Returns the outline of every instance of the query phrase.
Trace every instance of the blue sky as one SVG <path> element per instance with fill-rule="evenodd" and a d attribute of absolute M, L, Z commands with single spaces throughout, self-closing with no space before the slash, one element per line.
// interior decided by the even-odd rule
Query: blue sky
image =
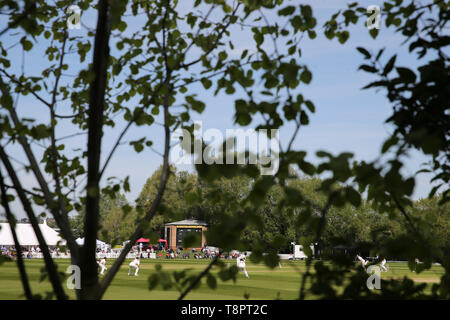
<path fill-rule="evenodd" d="M 350 28 L 351 36 L 345 45 L 341 45 L 335 40 L 330 41 L 323 35 L 321 25 L 337 10 L 344 9 L 349 1 L 332 0 L 308 1 L 318 22 L 317 39 L 309 40 L 306 36 L 301 43 L 302 54 L 301 63 L 307 65 L 313 74 L 313 79 L 309 86 L 301 85 L 298 89 L 306 98 L 313 101 L 317 112 L 310 117 L 310 125 L 300 131 L 294 143 L 294 149 L 308 151 L 308 158 L 313 162 L 317 161 L 313 154 L 318 150 L 327 150 L 335 154 L 346 151 L 352 152 L 358 160 L 373 160 L 379 156 L 382 144 L 392 130 L 384 121 L 391 113 L 391 107 L 384 93 L 360 89 L 374 79 L 366 73 L 356 69 L 364 62 L 362 56 L 355 48 L 361 46 L 373 51 L 385 47 L 384 60 L 390 58 L 394 53 L 398 54 L 397 64 L 411 66 L 416 65 L 415 56 L 407 54 L 407 46 L 400 46 L 402 38 L 383 25 L 376 40 L 371 38 L 362 19 L 357 25 Z M 105 176 L 130 177 L 131 192 L 126 195 L 130 201 L 136 199 L 146 180 L 161 164 L 162 158 L 149 148 L 137 155 L 130 146 L 126 144 L 121 146 L 110 164 Z M 207 105 L 202 115 L 194 114 L 191 119 L 203 121 L 204 130 L 215 127 L 224 133 L 226 128 L 237 128 L 233 123 L 234 101 L 239 98 L 239 94 L 232 96 L 221 94 L 215 96 L 198 86 L 191 87 Z M 34 51 L 24 54 L 25 70 L 28 75 L 37 74 L 46 62 L 42 53 L 46 43 L 40 41 L 35 44 L 38 54 Z M 49 114 L 46 108 L 28 96 L 19 101 L 19 114 L 23 117 L 42 119 Z M 162 150 L 162 127 L 156 125 L 149 128 L 133 128 L 127 135 L 125 141 L 135 140 L 144 136 L 153 137 L 155 149 Z M 116 128 L 106 128 L 103 143 L 103 162 L 125 123 L 119 116 Z M 404 173 L 409 175 L 418 170 L 427 159 L 417 152 L 411 152 Z M 414 198 L 425 197 L 430 189 L 429 176 L 422 174 L 417 177 Z M 249 43 L 248 38 L 252 35 L 244 30 L 234 34 L 237 50 L 229 54 L 239 54 Z M 80 136 L 68 141 L 67 148 L 86 147 L 86 136 Z M 74 74 L 87 65 L 81 64 L 74 57 L 69 57 L 69 73 Z M 293 132 L 293 126 L 288 125 L 280 129 L 281 142 L 284 146 Z M 78 132 L 67 120 L 58 133 L 59 137 Z M 16 46 L 8 52 L 19 66 L 23 57 L 20 46 Z M 90 12 L 82 14 L 82 23 L 93 28 L 96 23 L 95 16 Z M 26 186 L 30 187 L 34 185 L 34 178 L 20 170 L 20 174 Z M 16 202 L 13 207 L 17 216 L 23 216 L 21 205 Z M 60 104 L 59 114 L 69 114 L 68 105 Z M 180 11 L 190 11 L 186 1 L 180 1 Z M 138 26 L 140 18 L 128 22 L 130 29 Z M 360 1 L 365 7 L 382 1 Z M 0 41 L 13 44 L 13 40 L 4 35 Z M 14 156 L 23 161 L 23 156 L 18 149 Z M 286 1 L 295 4 L 306 3 L 306 1 Z M 83 36 L 85 31 L 70 30 Z M 255 127 L 258 123 L 254 122 L 248 127 Z M 89 63 L 92 58 L 91 54 L 86 59 Z M 71 81 L 70 76 L 63 81 Z M 112 54 L 117 54 L 117 50 L 113 50 Z"/>

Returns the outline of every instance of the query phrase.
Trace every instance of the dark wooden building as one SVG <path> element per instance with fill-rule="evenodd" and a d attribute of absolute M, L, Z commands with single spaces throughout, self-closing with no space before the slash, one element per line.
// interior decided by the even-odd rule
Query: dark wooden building
<path fill-rule="evenodd" d="M 207 230 L 207 225 L 204 221 L 192 219 L 186 219 L 188 220 L 183 220 L 169 223 L 165 224 L 165 238 L 168 243 L 168 247 L 174 249 L 181 247 L 183 247 L 183 239 L 186 234 L 196 232 L 201 233 L 200 242 L 193 248 L 199 249 L 204 246 L 206 241 L 204 231 Z"/>

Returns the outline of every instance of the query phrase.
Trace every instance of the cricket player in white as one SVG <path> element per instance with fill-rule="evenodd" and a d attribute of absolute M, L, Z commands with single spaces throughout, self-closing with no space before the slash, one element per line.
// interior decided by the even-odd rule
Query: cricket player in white
<path fill-rule="evenodd" d="M 139 257 L 136 257 L 132 262 L 131 261 L 129 265 L 129 269 L 128 276 L 132 273 L 131 272 L 132 268 L 135 268 L 135 276 L 139 275 L 138 274 L 140 262 Z"/>
<path fill-rule="evenodd" d="M 415 260 L 414 270 L 411 272 L 416 272 L 417 266 L 420 262 L 421 261 L 417 258 L 415 258 L 414 262 Z"/>
<path fill-rule="evenodd" d="M 362 267 L 365 268 L 365 266 L 367 262 L 367 261 L 362 258 L 361 256 L 357 255 L 357 257 L 361 263 Z"/>
<path fill-rule="evenodd" d="M 246 253 L 243 254 L 240 254 L 237 259 L 237 266 L 241 272 L 242 271 L 243 271 L 247 279 L 249 276 L 246 270 Z"/>
<path fill-rule="evenodd" d="M 106 265 L 106 258 L 104 257 L 102 258 L 98 261 L 97 262 L 98 266 L 102 269 L 101 270 L 100 274 L 104 274 L 104 271 L 107 270 Z"/>
<path fill-rule="evenodd" d="M 383 271 L 387 272 L 388 268 L 387 270 L 386 263 L 386 259 L 384 258 L 381 263 L 380 266 Z"/>

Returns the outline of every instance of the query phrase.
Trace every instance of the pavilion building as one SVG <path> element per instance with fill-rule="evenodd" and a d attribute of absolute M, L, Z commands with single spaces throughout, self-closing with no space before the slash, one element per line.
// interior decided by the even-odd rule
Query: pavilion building
<path fill-rule="evenodd" d="M 165 231 L 164 235 L 167 242 L 168 248 L 177 249 L 175 248 L 183 247 L 183 240 L 186 234 L 191 233 L 201 233 L 200 241 L 193 248 L 197 249 L 201 249 L 205 245 L 206 241 L 205 235 L 204 233 L 207 229 L 207 225 L 204 221 L 192 219 L 183 220 L 169 223 L 165 223 Z"/>

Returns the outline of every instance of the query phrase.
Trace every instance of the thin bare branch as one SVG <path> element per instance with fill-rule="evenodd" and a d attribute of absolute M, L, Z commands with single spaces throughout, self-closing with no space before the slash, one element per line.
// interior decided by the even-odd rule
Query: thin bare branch
<path fill-rule="evenodd" d="M 60 278 L 53 260 L 51 257 L 49 250 L 41 231 L 34 211 L 29 201 L 24 192 L 20 182 L 3 148 L 0 148 L 0 158 L 4 165 L 8 173 L 26 213 L 34 231 L 40 247 L 43 254 L 45 263 L 49 278 L 56 296 L 60 300 L 65 300 L 67 297 L 62 286 Z"/>
<path fill-rule="evenodd" d="M 29 283 L 23 260 L 22 249 L 16 233 L 15 228 L 16 220 L 11 211 L 10 208 L 6 191 L 6 185 L 5 187 L 3 176 L 0 168 L 0 179 L 1 199 L 11 231 L 13 238 L 16 250 L 17 256 L 17 263 L 22 284 L 24 291 L 25 297 L 29 300 L 33 299 L 32 292 Z"/>
<path fill-rule="evenodd" d="M 16 79 L 4 70 L 2 69 L 0 69 L 0 73 L 1 72 L 12 82 L 18 86 L 22 88 L 24 88 L 23 84 L 18 80 Z M 30 93 L 40 101 L 48 107 L 51 107 L 51 104 L 47 101 L 41 97 L 33 90 L 31 90 Z"/>
<path fill-rule="evenodd" d="M 155 214 L 162 200 L 163 195 L 165 191 L 170 171 L 169 161 L 170 143 L 169 106 L 169 96 L 172 92 L 168 87 L 164 100 L 164 119 L 165 141 L 163 164 L 162 171 L 159 184 L 155 198 L 145 216 L 142 220 L 142 222 L 146 221 L 149 222 Z M 106 290 L 125 259 L 128 253 L 134 244 L 142 235 L 142 228 L 140 223 L 139 225 L 131 237 L 130 240 L 122 250 L 121 253 L 105 276 L 103 278 L 100 284 L 100 289 L 97 298 L 101 299 Z M 169 87 L 170 75 L 169 73 L 166 80 L 165 85 Z"/>
<path fill-rule="evenodd" d="M 186 296 L 197 284 L 210 270 L 216 263 L 220 256 L 220 254 L 218 255 L 216 255 L 206 268 L 199 274 L 195 280 L 190 283 L 190 284 L 186 289 L 179 297 L 178 300 L 183 300 Z"/>
<path fill-rule="evenodd" d="M 61 230 L 63 236 L 67 242 L 67 245 L 71 251 L 72 261 L 77 261 L 78 257 L 78 246 L 75 241 L 75 238 L 71 230 L 70 222 L 68 221 L 67 214 L 61 215 L 60 210 L 65 213 L 65 206 L 60 208 L 58 205 L 54 205 L 54 201 L 52 193 L 50 191 L 49 186 L 42 173 L 37 160 L 25 136 L 19 134 L 18 140 L 22 147 L 30 164 L 30 166 L 43 193 L 47 205 Z M 15 127 L 20 127 L 20 121 L 16 111 L 14 108 L 9 108 L 8 111 Z M 0 83 L 4 85 L 2 78 L 0 76 Z"/>

